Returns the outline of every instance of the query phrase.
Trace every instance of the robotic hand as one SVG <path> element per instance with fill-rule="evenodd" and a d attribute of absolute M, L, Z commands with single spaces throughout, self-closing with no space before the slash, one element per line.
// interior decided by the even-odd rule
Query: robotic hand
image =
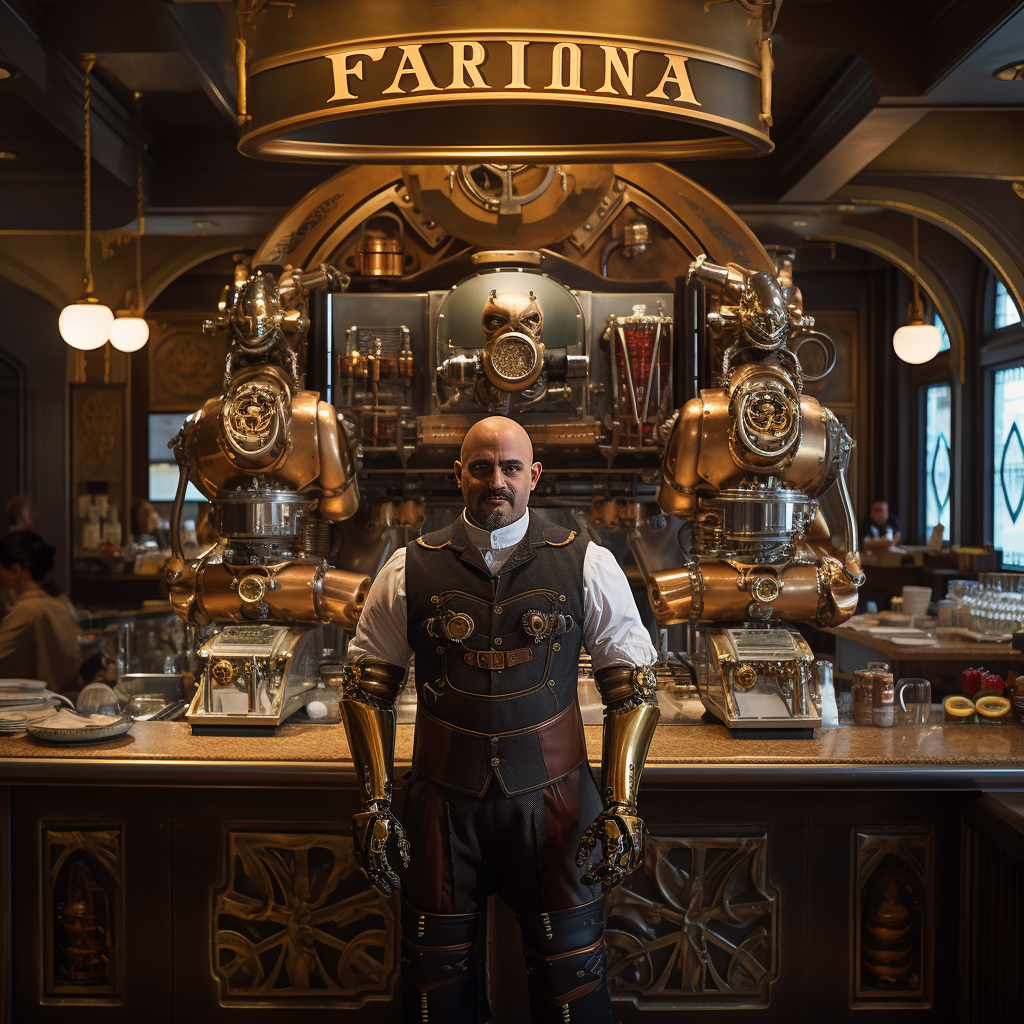
<path fill-rule="evenodd" d="M 598 670 L 595 674 L 595 681 L 605 706 L 602 763 L 602 790 L 605 807 L 582 836 L 576 859 L 578 867 L 584 867 L 600 843 L 601 858 L 580 880 L 587 885 L 599 884 L 605 892 L 620 884 L 627 875 L 643 863 L 646 828 L 637 811 L 637 795 L 644 762 L 660 715 L 655 696 L 657 684 L 653 666 L 625 666 L 617 665 Z"/>
<path fill-rule="evenodd" d="M 340 704 L 342 716 L 354 763 L 363 776 L 363 798 L 360 811 L 353 817 L 353 833 L 357 860 L 372 884 L 385 895 L 400 886 L 400 880 L 389 857 L 388 848 L 393 837 L 403 866 L 408 867 L 410 847 L 403 828 L 391 810 L 396 714 L 395 705 L 404 681 L 404 669 L 382 662 L 365 660 L 348 668 Z"/>
<path fill-rule="evenodd" d="M 408 868 L 410 847 L 402 825 L 391 811 L 390 804 L 391 784 L 386 787 L 386 799 L 370 801 L 364 805 L 364 810 L 353 816 L 353 834 L 357 861 L 375 888 L 386 895 L 400 887 L 400 880 L 388 859 L 388 847 L 390 839 L 394 837 L 403 866 Z"/>
<path fill-rule="evenodd" d="M 598 863 L 581 877 L 581 881 L 586 885 L 601 885 L 602 891 L 606 892 L 621 883 L 628 874 L 643 863 L 646 828 L 635 807 L 611 802 L 598 816 L 583 834 L 577 856 L 577 865 L 583 867 L 600 841 L 601 857 Z"/>

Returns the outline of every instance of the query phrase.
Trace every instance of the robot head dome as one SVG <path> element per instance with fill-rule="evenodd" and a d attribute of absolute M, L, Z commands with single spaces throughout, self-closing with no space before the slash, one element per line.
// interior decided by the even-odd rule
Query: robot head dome
<path fill-rule="evenodd" d="M 283 314 L 276 278 L 268 272 L 259 270 L 252 273 L 238 293 L 230 317 L 230 328 L 232 339 L 245 353 L 255 355 L 263 354 L 284 341 L 281 325 Z"/>
<path fill-rule="evenodd" d="M 785 344 L 789 330 L 789 313 L 784 294 L 777 280 L 765 272 L 757 272 L 750 275 L 741 299 L 741 321 L 747 337 L 756 347 L 768 350 L 779 348 Z"/>

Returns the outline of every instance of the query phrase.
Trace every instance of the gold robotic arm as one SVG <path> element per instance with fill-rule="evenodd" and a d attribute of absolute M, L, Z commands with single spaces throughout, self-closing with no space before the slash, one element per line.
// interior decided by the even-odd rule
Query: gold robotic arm
<path fill-rule="evenodd" d="M 643 863 L 646 828 L 638 813 L 638 789 L 645 761 L 660 713 L 655 696 L 657 685 L 653 666 L 614 665 L 596 671 L 595 680 L 605 706 L 602 760 L 602 794 L 604 809 L 583 834 L 577 856 L 577 863 L 581 868 L 588 862 L 593 851 L 600 843 L 601 857 L 598 863 L 582 877 L 583 884 L 600 884 L 605 892 L 621 883 L 625 876 Z"/>
<path fill-rule="evenodd" d="M 362 781 L 361 811 L 353 817 L 353 833 L 357 859 L 373 885 L 385 895 L 400 886 L 400 881 L 388 859 L 389 840 L 394 837 L 402 864 L 409 866 L 409 845 L 402 826 L 391 810 L 396 716 L 395 705 L 404 681 L 405 670 L 385 662 L 366 659 L 348 668 L 340 704 L 342 717 L 356 770 Z"/>
<path fill-rule="evenodd" d="M 348 449 L 339 431 L 338 417 L 332 404 L 319 400 L 317 408 L 317 423 L 320 463 L 320 482 L 321 496 L 318 507 L 321 517 L 340 522 L 353 515 L 358 508 L 359 496 L 355 473 Z"/>
<path fill-rule="evenodd" d="M 701 481 L 698 468 L 704 401 L 696 397 L 685 404 L 670 434 L 664 457 L 661 484 L 657 497 L 658 503 L 666 513 L 691 518 L 697 509 L 696 487 Z"/>

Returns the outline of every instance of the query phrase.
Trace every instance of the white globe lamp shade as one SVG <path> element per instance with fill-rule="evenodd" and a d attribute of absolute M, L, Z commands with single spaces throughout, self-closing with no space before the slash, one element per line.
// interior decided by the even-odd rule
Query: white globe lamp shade
<path fill-rule="evenodd" d="M 941 338 L 939 330 L 936 326 L 922 323 L 915 324 L 911 323 L 898 329 L 893 336 L 893 347 L 898 358 L 905 362 L 915 364 L 925 363 L 933 358 L 939 353 L 941 346 Z"/>
<path fill-rule="evenodd" d="M 67 344 L 74 348 L 87 351 L 99 348 L 109 339 L 114 319 L 112 311 L 90 295 L 64 308 L 60 314 L 58 326 L 61 336 Z"/>
<path fill-rule="evenodd" d="M 146 320 L 136 316 L 120 316 L 113 320 L 109 339 L 113 347 L 120 351 L 128 353 L 140 350 L 147 342 L 149 335 L 149 328 Z"/>

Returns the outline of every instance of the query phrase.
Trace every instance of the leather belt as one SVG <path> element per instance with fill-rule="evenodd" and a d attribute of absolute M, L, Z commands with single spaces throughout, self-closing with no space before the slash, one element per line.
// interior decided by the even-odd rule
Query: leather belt
<path fill-rule="evenodd" d="M 489 671 L 501 671 L 506 668 L 531 661 L 533 654 L 531 647 L 505 651 L 488 650 L 484 651 L 468 651 L 464 653 L 464 660 L 468 665 Z"/>

